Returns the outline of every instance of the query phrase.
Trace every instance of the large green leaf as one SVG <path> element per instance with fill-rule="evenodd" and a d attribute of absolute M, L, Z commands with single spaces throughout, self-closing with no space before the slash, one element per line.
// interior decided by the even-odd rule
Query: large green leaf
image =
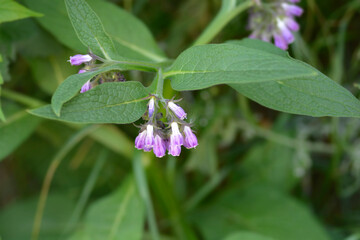
<path fill-rule="evenodd" d="M 81 88 L 87 81 L 91 79 L 98 74 L 112 70 L 124 70 L 120 65 L 114 64 L 116 65 L 105 66 L 107 67 L 100 68 L 94 71 L 90 71 L 80 74 L 75 74 L 68 77 L 62 83 L 57 89 L 53 96 L 51 101 L 52 107 L 56 115 L 60 117 L 60 112 L 63 105 L 65 103 L 78 94 Z"/>
<path fill-rule="evenodd" d="M 29 112 L 35 115 L 46 118 L 69 122 L 82 123 L 116 123 L 121 124 L 130 123 L 136 121 L 145 113 L 147 105 L 147 100 L 145 99 L 148 95 L 146 88 L 139 82 L 114 82 L 112 83 L 104 83 L 87 92 L 79 94 L 70 101 L 65 104 L 62 109 L 61 116 L 59 117 L 54 113 L 50 105 L 47 105 L 31 111 Z"/>
<path fill-rule="evenodd" d="M 82 230 L 81 229 L 69 239 L 76 240 L 80 239 L 95 240 L 117 239 L 136 240 L 142 239 L 144 220 L 144 215 L 145 211 L 143 203 L 137 191 L 133 178 L 128 178 L 116 192 L 104 198 L 99 200 L 91 205 L 86 215 Z"/>
<path fill-rule="evenodd" d="M 107 59 L 119 58 L 115 48 L 114 44 L 109 36 L 105 31 L 100 19 L 87 3 L 85 0 L 65 0 L 65 4 L 69 15 L 70 20 L 81 42 L 97 55 L 101 55 Z"/>
<path fill-rule="evenodd" d="M 38 202 L 38 198 L 31 198 L 26 200 L 16 201 L 7 206 L 0 211 L 0 234 L 3 239 L 20 240 L 31 239 L 31 235 L 33 227 L 36 209 Z M 63 232 L 65 226 L 74 208 L 74 204 L 70 196 L 68 195 L 57 193 L 50 193 L 47 199 L 47 202 L 45 208 L 40 230 L 39 239 L 54 240 L 58 240 Z"/>
<path fill-rule="evenodd" d="M 278 240 L 327 240 L 329 239 L 322 227 L 306 207 L 292 198 L 273 189 L 264 187 L 260 185 L 247 188 L 239 188 L 228 190 L 211 204 L 202 208 L 198 211 L 194 213 L 194 221 L 200 228 L 205 240 L 218 240 L 236 231 L 245 230 L 251 231 Z"/>
<path fill-rule="evenodd" d="M 33 11 L 32 11 L 19 4 L 13 0 L 0 0 L 0 23 L 5 22 L 12 21 L 29 17 L 39 17 L 43 15 Z"/>
<path fill-rule="evenodd" d="M 162 61 L 166 58 L 161 50 L 160 50 L 150 32 L 144 24 L 131 14 L 125 11 L 113 4 L 105 1 L 95 0 L 87 0 L 88 3 L 101 20 L 106 33 L 111 37 L 117 50 L 124 58 L 131 59 L 143 60 Z M 83 47 L 81 43 L 78 39 L 69 19 L 67 15 L 65 5 L 63 0 L 54 0 L 50 1 L 46 0 L 26 0 L 27 5 L 33 9 L 46 15 L 42 18 L 37 19 L 41 25 L 54 35 L 60 42 L 73 49 L 80 52 L 85 52 L 87 49 Z"/>
<path fill-rule="evenodd" d="M 20 144 L 28 138 L 40 123 L 41 119 L 30 115 L 25 111 L 20 111 L 8 117 L 7 121 L 3 123 L 0 123 L 0 161 L 4 159 L 7 155 L 14 151 Z"/>
<path fill-rule="evenodd" d="M 247 44 L 236 44 L 232 43 L 205 45 L 193 47 L 182 53 L 164 75 L 171 80 L 172 87 L 176 90 L 180 91 L 201 89 L 220 84 L 228 84 L 239 92 L 253 100 L 267 107 L 284 112 L 314 116 L 360 117 L 360 103 L 351 93 L 312 67 L 302 62 L 293 59 L 284 54 L 280 54 L 278 50 L 266 43 L 259 44 L 257 40 L 247 40 Z"/>

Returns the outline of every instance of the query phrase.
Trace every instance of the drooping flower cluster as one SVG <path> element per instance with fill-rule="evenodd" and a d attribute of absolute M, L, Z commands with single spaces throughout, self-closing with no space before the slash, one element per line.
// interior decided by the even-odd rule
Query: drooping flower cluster
<path fill-rule="evenodd" d="M 261 2 L 257 0 L 255 5 L 250 11 L 248 27 L 252 32 L 248 38 L 255 38 L 260 39 L 264 41 L 270 42 L 273 38 L 276 46 L 284 50 L 288 49 L 288 45 L 292 43 L 295 39 L 293 33 L 299 30 L 299 24 L 296 22 L 295 17 L 301 16 L 303 12 L 302 8 L 296 5 L 300 0 L 273 0 L 270 2 L 261 1 Z"/>
<path fill-rule="evenodd" d="M 108 73 L 103 73 L 94 77 L 86 82 L 82 87 L 80 91 L 80 93 L 84 93 L 84 92 L 88 91 L 97 85 L 107 82 L 121 82 L 126 81 L 125 77 L 119 72 L 106 72 Z M 85 67 L 79 70 L 78 74 L 81 74 L 87 72 L 92 70 L 90 69 L 96 68 L 95 61 L 97 60 L 101 61 L 104 60 L 95 55 L 90 53 L 85 55 L 78 54 L 70 57 L 71 58 L 67 61 L 72 65 L 78 65 L 85 64 Z"/>
<path fill-rule="evenodd" d="M 180 106 L 176 104 L 174 100 L 161 100 L 154 96 L 151 96 L 148 105 L 148 110 L 146 114 L 148 118 L 148 122 L 142 126 L 139 134 L 135 140 L 135 148 L 148 152 L 152 150 L 156 156 L 160 158 L 165 156 L 167 150 L 169 155 L 179 156 L 181 152 L 181 145 L 188 149 L 195 148 L 198 144 L 197 138 L 191 129 L 190 124 L 184 121 L 187 115 L 185 111 Z M 168 128 L 161 120 L 162 114 L 158 112 L 159 107 L 158 102 L 160 102 L 166 107 L 168 123 Z"/>

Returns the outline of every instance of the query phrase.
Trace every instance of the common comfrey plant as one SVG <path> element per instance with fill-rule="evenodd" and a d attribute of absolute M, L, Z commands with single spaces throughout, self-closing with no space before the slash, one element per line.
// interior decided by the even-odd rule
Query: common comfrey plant
<path fill-rule="evenodd" d="M 360 117 L 360 103 L 350 92 L 308 64 L 292 58 L 284 51 L 295 39 L 292 32 L 300 30 L 295 18 L 304 13 L 297 0 L 278 0 L 270 1 L 248 0 L 223 0 L 219 13 L 192 45 L 174 59 L 169 59 L 158 46 L 146 26 L 135 17 L 123 10 L 115 7 L 110 3 L 93 0 L 65 0 L 70 21 L 67 25 L 70 33 L 75 30 L 72 40 L 78 37 L 85 49 L 89 49 L 89 53 L 83 52 L 71 57 L 69 61 L 73 65 L 85 64 L 78 73 L 67 78 L 57 89 L 52 97 L 51 104 L 31 111 L 35 115 L 56 120 L 79 123 L 103 123 L 126 124 L 132 123 L 143 117 L 145 121 L 136 137 L 134 146 L 144 151 L 153 151 L 157 157 L 163 157 L 167 152 L 174 156 L 179 156 L 182 148 L 196 148 L 198 142 L 190 123 L 186 122 L 187 114 L 180 106 L 178 100 L 163 98 L 164 81 L 170 81 L 174 91 L 194 91 L 220 85 L 227 85 L 239 93 L 266 107 L 284 112 L 311 116 Z M 240 40 L 230 40 L 223 43 L 209 44 L 227 23 L 245 10 L 249 10 L 249 27 L 252 31 L 251 38 L 258 38 L 265 41 L 247 38 Z M 121 73 L 131 70 L 152 72 L 156 75 L 148 87 L 137 81 L 126 80 Z M 273 37 L 276 47 L 269 42 Z"/>

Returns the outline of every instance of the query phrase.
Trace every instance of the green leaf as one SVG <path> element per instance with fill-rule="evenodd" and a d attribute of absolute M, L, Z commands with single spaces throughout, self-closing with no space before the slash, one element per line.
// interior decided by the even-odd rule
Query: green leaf
<path fill-rule="evenodd" d="M 138 240 L 142 239 L 144 224 L 144 215 L 145 211 L 143 203 L 136 188 L 135 182 L 132 177 L 125 181 L 119 189 L 111 195 L 97 201 L 90 206 L 85 218 L 84 224 L 84 228 L 79 230 L 71 239 L 73 240 L 80 239 L 98 240 L 115 239 Z"/>
<path fill-rule="evenodd" d="M 35 10 L 44 14 L 44 17 L 35 19 L 40 23 L 40 25 L 56 37 L 57 40 L 66 46 L 80 53 L 84 53 L 88 50 L 80 41 L 77 36 L 68 16 L 66 9 L 64 0 L 50 0 L 52 1 L 44 0 L 25 0 L 26 5 Z"/>
<path fill-rule="evenodd" d="M 109 36 L 105 31 L 100 19 L 87 3 L 85 0 L 65 0 L 65 4 L 71 21 L 74 28 L 81 42 L 86 46 L 94 53 L 98 55 L 102 54 L 106 59 L 112 59 L 116 58 L 117 54 L 115 49 L 114 44 Z"/>
<path fill-rule="evenodd" d="M 68 101 L 78 94 L 81 88 L 87 81 L 91 79 L 98 74 L 113 70 L 137 69 L 139 69 L 135 66 L 127 66 L 127 64 L 120 63 L 114 64 L 103 67 L 98 69 L 94 71 L 89 71 L 84 73 L 72 75 L 65 79 L 62 83 L 57 89 L 53 96 L 51 101 L 52 107 L 56 115 L 60 117 L 60 112 L 63 105 Z"/>
<path fill-rule="evenodd" d="M 20 111 L 8 117 L 7 121 L 3 123 L 0 123 L 0 161 L 4 159 L 8 155 L 14 151 L 18 146 L 28 138 L 40 123 L 41 119 L 30 115 L 25 111 Z"/>
<path fill-rule="evenodd" d="M 95 0 L 88 0 L 87 2 L 98 16 L 101 20 L 106 33 L 111 37 L 115 45 L 115 47 L 122 56 L 127 59 L 147 60 L 156 61 L 162 61 L 166 59 L 165 55 L 158 47 L 156 42 L 147 27 L 138 19 L 131 14 L 111 3 L 105 1 Z M 37 11 L 44 13 L 45 17 L 37 19 L 43 27 L 53 34 L 58 40 L 67 46 L 79 52 L 86 52 L 87 50 L 78 39 L 76 34 L 66 12 L 65 4 L 63 0 L 54 0 L 50 1 L 46 0 L 26 0 L 27 5 Z"/>
<path fill-rule="evenodd" d="M 0 0 L 0 23 L 5 22 L 7 22 L 16 20 L 31 17 L 39 17 L 43 15 L 33 11 L 32 11 L 12 0 Z"/>
<path fill-rule="evenodd" d="M 227 191 L 210 205 L 204 207 L 194 214 L 194 221 L 200 228 L 206 240 L 213 240 L 222 239 L 223 237 L 236 231 L 246 230 L 279 240 L 327 240 L 329 239 L 322 227 L 307 208 L 297 201 L 286 195 L 272 189 L 260 185 L 247 188 L 236 188 Z"/>
<path fill-rule="evenodd" d="M 226 240 L 275 240 L 272 238 L 266 237 L 266 236 L 251 232 L 247 231 L 238 231 L 240 232 L 236 232 L 229 235 L 225 238 L 223 239 Z"/>
<path fill-rule="evenodd" d="M 30 111 L 33 114 L 42 117 L 62 121 L 80 123 L 116 123 L 121 124 L 130 123 L 136 121 L 145 113 L 147 106 L 147 102 L 146 98 L 148 95 L 146 88 L 139 82 L 126 82 L 122 83 L 116 82 L 111 83 L 104 83 L 84 93 L 79 94 L 70 101 L 64 104 L 60 117 L 55 115 L 50 105 L 49 105 Z"/>
<path fill-rule="evenodd" d="M 228 84 L 239 92 L 262 105 L 277 110 L 291 113 L 315 116 L 360 117 L 360 103 L 351 93 L 309 65 L 286 56 L 269 44 L 256 42 L 248 39 L 247 42 L 236 44 L 232 43 L 205 45 L 193 47 L 182 53 L 164 75 L 171 80 L 172 87 L 176 90 L 180 91 L 201 89 L 220 84 Z"/>
<path fill-rule="evenodd" d="M 151 33 L 145 25 L 141 21 L 131 14 L 115 5 L 106 1 L 92 0 L 88 0 L 89 5 L 91 6 L 100 18 L 106 31 L 112 39 L 118 51 L 123 57 L 131 59 L 144 60 L 144 61 L 149 60 L 157 62 L 165 61 L 166 57 L 163 52 L 158 46 Z"/>
<path fill-rule="evenodd" d="M 0 211 L 0 230 L 1 236 L 4 239 L 18 240 L 31 239 L 31 236 L 36 208 L 38 203 L 38 198 L 31 198 L 26 200 L 16 201 L 7 206 Z M 74 204 L 71 200 L 72 196 L 58 193 L 51 193 L 48 197 L 41 226 L 39 239 L 54 240 L 59 239 L 68 220 L 74 208 Z M 21 224 L 21 228 L 17 227 Z"/>

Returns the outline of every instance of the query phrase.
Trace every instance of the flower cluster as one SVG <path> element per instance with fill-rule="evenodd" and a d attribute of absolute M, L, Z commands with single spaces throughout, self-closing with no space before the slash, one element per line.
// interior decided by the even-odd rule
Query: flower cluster
<path fill-rule="evenodd" d="M 80 91 L 80 93 L 84 93 L 84 92 L 88 91 L 97 85 L 107 82 L 123 82 L 127 80 L 125 78 L 121 73 L 117 72 L 106 72 L 108 73 L 103 73 L 94 77 L 86 82 L 82 87 Z M 72 65 L 78 65 L 85 64 L 85 67 L 79 70 L 78 74 L 84 73 L 90 71 L 98 66 L 95 63 L 96 60 L 102 61 L 103 59 L 95 55 L 90 53 L 85 55 L 78 54 L 70 57 L 71 58 L 67 61 Z"/>
<path fill-rule="evenodd" d="M 270 42 L 273 37 L 276 46 L 282 49 L 286 50 L 291 43 L 295 40 L 292 32 L 299 31 L 299 24 L 295 21 L 295 17 L 301 16 L 304 10 L 295 4 L 301 0 L 274 0 L 269 3 L 261 2 L 257 0 L 257 4 L 252 8 L 249 17 L 249 22 L 248 27 L 252 32 L 249 38 L 255 38 L 260 39 L 264 41 Z"/>
<path fill-rule="evenodd" d="M 169 155 L 179 156 L 181 152 L 181 145 L 188 149 L 195 148 L 198 144 L 197 138 L 191 129 L 190 124 L 184 121 L 187 115 L 185 111 L 180 106 L 176 104 L 174 100 L 159 100 L 156 96 L 151 96 L 148 105 L 147 117 L 149 118 L 148 122 L 142 126 L 139 134 L 135 140 L 135 148 L 148 152 L 152 150 L 156 156 L 160 158 L 165 156 L 167 150 Z M 166 108 L 169 125 L 168 128 L 161 120 L 162 114 L 157 111 L 159 107 L 158 102 L 161 102 Z"/>

